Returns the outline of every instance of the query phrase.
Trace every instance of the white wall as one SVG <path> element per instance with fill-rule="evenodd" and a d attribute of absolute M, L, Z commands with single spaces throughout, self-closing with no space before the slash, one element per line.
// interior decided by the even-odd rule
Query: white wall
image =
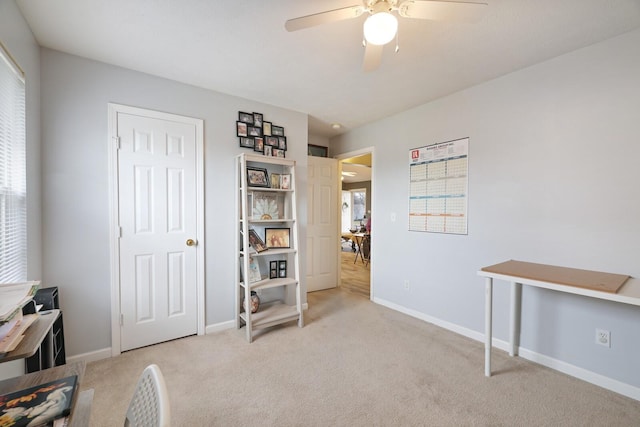
<path fill-rule="evenodd" d="M 107 103 L 112 102 L 204 119 L 205 143 L 205 178 L 206 324 L 213 325 L 234 320 L 234 243 L 236 236 L 234 172 L 235 155 L 249 150 L 239 148 L 235 129 L 238 111 L 261 112 L 267 120 L 284 127 L 288 143 L 287 157 L 297 160 L 300 241 L 306 240 L 307 115 L 190 86 L 43 48 L 41 54 L 42 96 L 42 122 L 43 223 L 44 245 L 43 278 L 47 284 L 59 286 L 61 306 L 65 315 L 65 335 L 68 355 L 76 355 L 110 347 L 109 195 L 108 190 L 108 138 Z M 307 277 L 303 270 L 300 277 Z"/>
<path fill-rule="evenodd" d="M 372 269 L 375 298 L 381 302 L 479 334 L 484 334 L 484 282 L 475 274 L 481 267 L 512 259 L 640 276 L 640 34 L 639 30 L 520 71 L 371 124 L 331 140 L 332 155 L 375 145 L 374 174 L 375 250 Z M 521 345 L 531 351 L 635 387 L 640 387 L 640 327 L 640 310 L 635 307 L 535 289 L 524 288 Z M 408 149 L 464 137 L 470 137 L 468 236 L 408 232 Z M 508 340 L 508 285 L 495 284 L 494 332 L 497 339 Z M 595 328 L 611 330 L 611 349 L 594 344 Z M 403 280 L 410 280 L 410 290 L 403 289 Z M 397 213 L 398 222 L 390 222 L 391 213 Z"/>
<path fill-rule="evenodd" d="M 39 48 L 26 22 L 14 1 L 0 1 L 0 40 L 8 50 L 25 73 L 26 103 L 26 124 L 27 200 L 27 249 L 28 253 L 27 266 L 27 280 L 37 280 L 41 278 L 41 200 L 40 147 L 40 69 Z"/>

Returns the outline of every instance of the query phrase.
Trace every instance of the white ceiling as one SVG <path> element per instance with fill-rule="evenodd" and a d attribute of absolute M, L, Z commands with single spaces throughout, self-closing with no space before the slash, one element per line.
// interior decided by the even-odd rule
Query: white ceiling
<path fill-rule="evenodd" d="M 485 0 L 489 5 L 483 17 L 474 24 L 447 23 L 399 18 L 400 53 L 394 54 L 393 43 L 385 46 L 381 67 L 370 74 L 362 71 L 362 26 L 365 16 L 290 33 L 283 28 L 287 19 L 358 4 L 359 0 L 114 0 L 16 0 L 40 45 L 65 52 L 237 96 L 307 113 L 310 117 L 310 133 L 331 136 L 511 72 L 640 27 L 640 0 Z M 329 126 L 336 121 L 344 127 L 336 132 Z"/>

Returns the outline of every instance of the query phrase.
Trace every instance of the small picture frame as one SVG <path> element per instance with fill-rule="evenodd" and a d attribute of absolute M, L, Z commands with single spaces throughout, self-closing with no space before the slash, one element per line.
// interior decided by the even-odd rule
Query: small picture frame
<path fill-rule="evenodd" d="M 268 145 L 265 142 L 264 149 L 264 155 L 267 156 L 272 156 L 272 146 Z"/>
<path fill-rule="evenodd" d="M 263 121 L 263 135 L 266 136 L 271 136 L 272 134 L 272 123 L 267 121 Z"/>
<path fill-rule="evenodd" d="M 252 257 L 249 257 L 249 283 L 254 283 L 259 281 L 262 279 L 260 270 L 259 265 L 256 259 Z"/>
<path fill-rule="evenodd" d="M 254 145 L 253 147 L 255 152 L 264 152 L 264 139 L 261 137 L 258 137 L 254 138 Z"/>
<path fill-rule="evenodd" d="M 279 148 L 279 141 L 278 137 L 270 136 L 266 136 L 265 139 L 265 144 L 271 146 L 275 148 Z"/>
<path fill-rule="evenodd" d="M 272 189 L 280 189 L 280 174 L 272 173 L 271 172 L 270 179 L 270 185 Z"/>
<path fill-rule="evenodd" d="M 290 228 L 265 228 L 265 240 L 267 248 L 290 248 Z"/>
<path fill-rule="evenodd" d="M 246 137 L 248 136 L 247 129 L 248 124 L 240 121 L 238 121 L 236 122 L 237 126 L 237 136 L 240 137 Z"/>
<path fill-rule="evenodd" d="M 247 126 L 247 128 L 248 136 L 257 137 L 261 137 L 262 135 L 262 129 L 259 127 L 251 126 Z"/>
<path fill-rule="evenodd" d="M 269 278 L 272 279 L 278 278 L 279 276 L 278 261 L 270 261 L 270 267 Z"/>
<path fill-rule="evenodd" d="M 239 143 L 240 147 L 247 148 L 254 148 L 254 140 L 253 138 L 245 137 L 239 137 Z"/>
<path fill-rule="evenodd" d="M 279 136 L 278 139 L 278 148 L 284 151 L 288 150 L 287 149 L 287 146 L 286 137 L 282 136 Z"/>
<path fill-rule="evenodd" d="M 272 150 L 273 156 L 275 157 L 284 158 L 285 156 L 285 151 L 280 149 L 276 149 L 275 146 Z"/>
<path fill-rule="evenodd" d="M 308 144 L 308 155 L 311 156 L 324 157 L 328 157 L 328 148 L 326 147 L 312 144 Z"/>
<path fill-rule="evenodd" d="M 263 240 L 262 240 L 254 229 L 250 229 L 248 239 L 249 237 L 249 243 L 252 248 L 256 250 L 257 253 L 262 252 L 268 249 Z"/>
<path fill-rule="evenodd" d="M 249 165 L 246 169 L 248 186 L 259 187 L 269 187 L 269 184 L 267 171 L 265 168 L 249 167 Z"/>
<path fill-rule="evenodd" d="M 286 278 L 287 276 L 287 261 L 285 260 L 279 260 L 278 263 L 278 277 L 281 278 Z"/>
<path fill-rule="evenodd" d="M 261 113 L 254 112 L 253 115 L 253 126 L 257 127 L 262 128 L 263 122 L 263 114 Z"/>
<path fill-rule="evenodd" d="M 281 179 L 280 188 L 283 189 L 287 190 L 291 189 L 291 175 L 289 174 L 281 174 L 280 179 Z"/>
<path fill-rule="evenodd" d="M 239 119 L 238 117 L 239 122 L 242 122 L 246 124 L 253 125 L 254 125 L 254 116 L 253 114 L 239 111 Z"/>
<path fill-rule="evenodd" d="M 275 126 L 274 124 L 271 128 L 272 135 L 277 136 L 284 136 L 284 128 L 280 126 Z"/>

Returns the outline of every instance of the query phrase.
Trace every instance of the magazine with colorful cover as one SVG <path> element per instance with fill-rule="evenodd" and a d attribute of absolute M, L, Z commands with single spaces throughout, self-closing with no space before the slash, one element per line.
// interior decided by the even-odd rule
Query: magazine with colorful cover
<path fill-rule="evenodd" d="M 0 426 L 27 427 L 46 426 L 55 419 L 68 416 L 70 412 L 73 397 L 77 384 L 77 375 L 67 377 L 0 396 Z"/>

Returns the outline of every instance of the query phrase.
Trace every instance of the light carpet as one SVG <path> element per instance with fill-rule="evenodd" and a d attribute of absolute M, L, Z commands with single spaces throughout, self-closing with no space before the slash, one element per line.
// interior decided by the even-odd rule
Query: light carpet
<path fill-rule="evenodd" d="M 189 337 L 124 353 L 117 357 L 88 364 L 82 388 L 95 388 L 90 426 L 121 426 L 137 380 L 145 366 L 155 362 L 163 372 L 169 390 L 173 426 L 587 426 L 640 426 L 640 403 L 604 389 L 494 349 L 492 378 L 485 378 L 483 344 L 381 306 L 353 293 L 335 289 L 309 294 L 305 328 L 298 328 L 295 322 L 263 330 L 250 345 L 245 341 L 244 330 L 233 329 L 210 335 Z"/>

